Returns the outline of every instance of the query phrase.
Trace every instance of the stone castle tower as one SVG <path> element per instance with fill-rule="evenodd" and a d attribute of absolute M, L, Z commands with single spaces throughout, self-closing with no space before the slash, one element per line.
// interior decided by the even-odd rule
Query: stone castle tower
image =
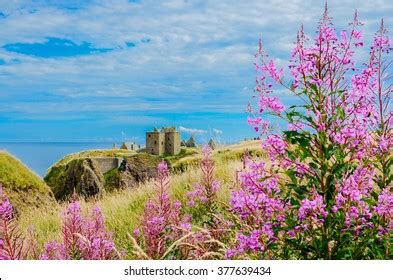
<path fill-rule="evenodd" d="M 181 140 L 180 133 L 176 131 L 176 127 L 169 127 L 163 128 L 159 132 L 156 128 L 151 132 L 146 132 L 146 152 L 152 154 L 161 156 L 165 154 L 172 155 L 177 155 L 180 151 L 180 144 Z"/>

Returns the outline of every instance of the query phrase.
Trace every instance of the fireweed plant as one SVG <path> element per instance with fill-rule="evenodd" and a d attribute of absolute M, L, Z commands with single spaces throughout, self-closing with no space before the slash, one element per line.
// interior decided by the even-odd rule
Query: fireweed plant
<path fill-rule="evenodd" d="M 393 119 L 390 106 L 391 86 L 391 62 L 387 59 L 392 49 L 383 21 L 374 38 L 368 60 L 359 69 L 354 60 L 355 51 L 363 47 L 361 27 L 357 12 L 348 29 L 337 34 L 326 7 L 313 41 L 307 39 L 302 26 L 298 33 L 296 45 L 292 52 L 289 67 L 290 77 L 284 77 L 284 70 L 278 68 L 266 53 L 261 42 L 256 56 L 258 60 L 255 92 L 258 99 L 258 106 L 248 121 L 263 138 L 262 145 L 270 159 L 270 163 L 249 161 L 248 170 L 241 174 L 241 189 L 231 194 L 232 209 L 247 226 L 237 232 L 236 246 L 227 251 L 227 258 L 339 259 L 392 258 L 391 246 L 393 225 L 392 165 L 393 161 L 392 152 L 393 143 L 392 128 Z M 274 86 L 285 90 L 300 99 L 300 104 L 285 108 L 274 92 Z M 274 127 L 265 117 L 266 113 L 282 119 L 288 124 L 288 129 L 279 134 Z"/>
<path fill-rule="evenodd" d="M 214 176 L 214 162 L 211 158 L 211 149 L 207 146 L 202 149 L 203 157 L 200 164 L 202 175 L 201 182 L 195 183 L 192 189 L 188 194 L 188 207 L 183 207 L 179 201 L 171 201 L 169 192 L 170 186 L 168 166 L 165 161 L 161 162 L 158 167 L 158 175 L 155 181 L 155 192 L 152 199 L 146 203 L 144 214 L 141 220 L 141 227 L 134 230 L 134 234 L 129 236 L 132 241 L 134 250 L 133 255 L 138 258 L 147 259 L 199 259 L 224 258 L 227 247 L 220 239 L 226 236 L 230 224 L 222 217 L 217 212 L 217 192 L 220 185 Z M 191 225 L 191 220 L 195 223 Z"/>
<path fill-rule="evenodd" d="M 189 200 L 187 205 L 194 209 L 203 214 L 202 220 L 207 223 L 212 224 L 214 219 L 214 214 L 217 213 L 217 193 L 220 187 L 219 181 L 215 179 L 214 173 L 215 165 L 214 161 L 211 157 L 212 149 L 207 145 L 202 148 L 202 155 L 203 157 L 201 161 L 200 166 L 202 174 L 202 178 L 201 182 L 194 183 L 193 188 L 190 192 L 187 193 Z"/>
<path fill-rule="evenodd" d="M 138 258 L 149 259 L 162 259 L 170 257 L 176 258 L 176 254 L 175 250 L 183 235 L 191 229 L 189 224 L 190 216 L 181 216 L 181 203 L 178 201 L 171 201 L 169 193 L 170 183 L 168 166 L 166 162 L 162 161 L 157 167 L 158 175 L 154 182 L 155 190 L 154 197 L 147 202 L 145 206 L 144 214 L 141 221 L 141 227 L 135 230 L 133 236 L 129 236 L 133 242 L 134 248 L 133 254 Z"/>
<path fill-rule="evenodd" d="M 194 234 L 181 244 L 182 246 L 188 248 L 190 251 L 188 255 L 193 259 L 224 258 L 228 242 L 233 234 L 231 229 L 234 224 L 225 213 L 227 213 L 227 207 L 220 204 L 217 198 L 220 187 L 220 183 L 215 176 L 215 162 L 212 158 L 212 151 L 211 146 L 207 145 L 202 148 L 202 159 L 200 163 L 201 177 L 200 182 L 194 183 L 192 189 L 187 193 L 189 210 L 191 214 L 193 222 Z"/>
<path fill-rule="evenodd" d="M 37 259 L 39 255 L 38 247 L 35 234 L 33 228 L 29 227 L 26 235 L 22 232 L 19 226 L 14 209 L 8 198 L 3 191 L 2 185 L 0 183 L 0 260 L 16 260 Z"/>
<path fill-rule="evenodd" d="M 29 243 L 32 239 L 24 237 L 20 229 L 16 219 L 13 207 L 7 197 L 3 192 L 2 186 L 0 183 L 0 260 L 19 260 L 28 259 L 35 250 L 35 243 Z"/>
<path fill-rule="evenodd" d="M 112 239 L 112 234 L 106 231 L 103 217 L 99 207 L 94 208 L 90 217 L 86 216 L 83 216 L 79 202 L 74 197 L 62 214 L 63 223 L 62 224 L 62 242 L 51 241 L 45 244 L 44 252 L 41 254 L 40 259 L 45 260 L 65 260 L 74 259 L 95 260 L 122 259 L 123 253 L 118 252 Z"/>

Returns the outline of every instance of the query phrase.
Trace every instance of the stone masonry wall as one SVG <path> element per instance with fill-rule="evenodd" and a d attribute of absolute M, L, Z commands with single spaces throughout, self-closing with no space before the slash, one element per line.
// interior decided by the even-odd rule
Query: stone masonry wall
<path fill-rule="evenodd" d="M 178 154 L 180 151 L 180 134 L 177 132 L 168 132 L 166 133 L 165 134 L 165 151 L 167 154 L 174 155 Z"/>
<path fill-rule="evenodd" d="M 111 170 L 119 167 L 122 161 L 122 159 L 121 158 L 107 157 L 105 158 L 92 158 L 97 164 L 99 167 L 102 173 L 105 173 Z"/>
<path fill-rule="evenodd" d="M 146 152 L 151 153 L 149 154 L 159 155 L 159 156 L 163 155 L 165 151 L 164 150 L 165 146 L 164 145 L 165 138 L 165 134 L 160 132 L 150 132 L 146 134 Z"/>

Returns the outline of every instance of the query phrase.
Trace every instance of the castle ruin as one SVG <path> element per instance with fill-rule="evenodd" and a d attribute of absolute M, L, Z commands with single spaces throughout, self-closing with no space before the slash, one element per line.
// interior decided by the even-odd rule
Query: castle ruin
<path fill-rule="evenodd" d="M 133 142 L 123 142 L 123 143 L 120 148 L 121 149 L 132 151 L 135 151 L 141 148 L 140 145 Z"/>
<path fill-rule="evenodd" d="M 180 144 L 181 140 L 180 133 L 176 131 L 176 127 L 168 127 L 162 128 L 159 132 L 156 128 L 151 132 L 146 132 L 146 152 L 152 154 L 160 156 L 165 155 L 163 154 L 170 155 L 177 155 L 180 151 Z"/>

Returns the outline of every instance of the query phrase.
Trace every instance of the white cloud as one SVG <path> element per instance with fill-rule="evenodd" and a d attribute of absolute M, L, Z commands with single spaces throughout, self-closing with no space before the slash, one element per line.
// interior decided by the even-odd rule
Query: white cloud
<path fill-rule="evenodd" d="M 219 129 L 213 128 L 213 132 L 218 135 L 223 134 L 223 131 Z"/>
<path fill-rule="evenodd" d="M 109 112 L 113 110 L 134 111 L 171 111 L 244 112 L 249 97 L 243 92 L 252 92 L 254 85 L 253 57 L 259 36 L 263 38 L 266 50 L 282 65 L 287 59 L 299 25 L 305 23 L 307 33 L 312 35 L 324 5 L 311 0 L 271 0 L 263 1 L 175 0 L 163 1 L 158 6 L 156 0 L 142 0 L 135 3 L 125 0 L 63 1 L 38 1 L 17 0 L 0 2 L 0 10 L 8 16 L 0 20 L 1 30 L 0 45 L 19 42 L 30 43 L 42 43 L 49 37 L 68 39 L 76 43 L 89 42 L 96 48 L 115 48 L 113 52 L 77 57 L 51 58 L 33 57 L 10 52 L 0 49 L 0 59 L 6 60 L 6 65 L 0 65 L 0 96 L 14 96 L 15 100 L 0 103 L 0 111 L 7 112 L 11 110 L 37 115 L 45 109 L 49 113 L 89 111 Z M 330 10 L 338 27 L 346 28 L 355 7 L 359 8 L 360 16 L 366 24 L 364 28 L 368 38 L 377 28 L 379 17 L 386 16 L 386 26 L 392 30 L 393 2 L 382 1 L 329 0 Z M 43 92 L 49 94 L 52 99 L 37 102 Z M 84 3 L 80 9 L 75 10 L 63 9 L 68 5 L 73 6 Z M 132 48 L 125 48 L 125 42 L 132 42 L 137 45 Z M 22 102 L 26 98 L 32 98 L 35 102 Z"/>
<path fill-rule="evenodd" d="M 198 129 L 192 128 L 188 128 L 181 126 L 179 127 L 179 131 L 191 134 L 204 134 L 208 132 L 205 130 Z"/>

